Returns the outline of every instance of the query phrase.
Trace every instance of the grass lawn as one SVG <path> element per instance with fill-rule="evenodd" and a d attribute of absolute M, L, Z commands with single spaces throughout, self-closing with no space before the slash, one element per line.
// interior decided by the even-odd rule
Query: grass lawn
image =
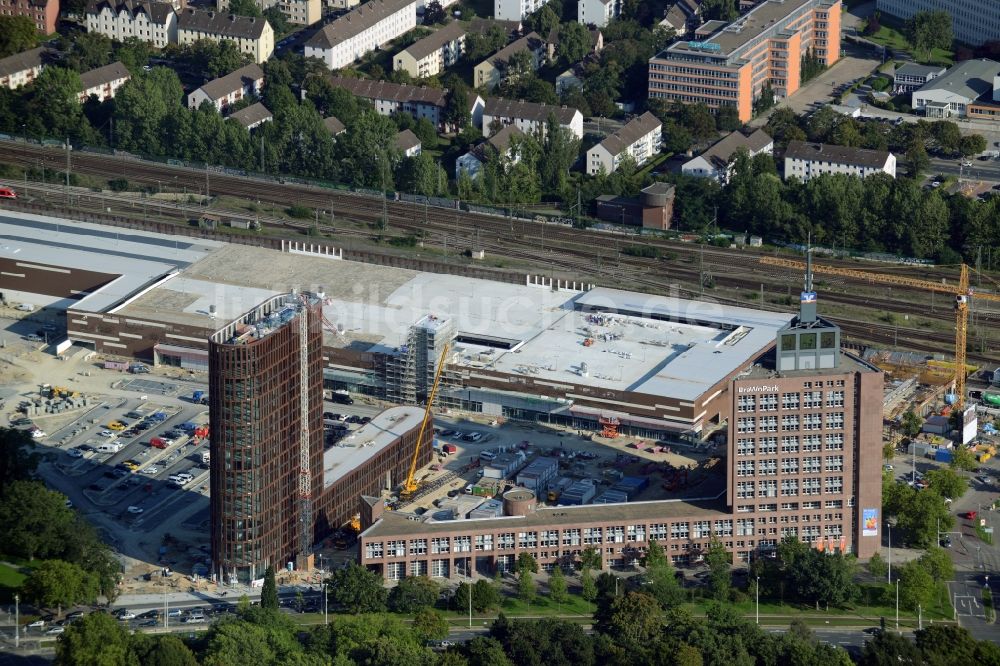
<path fill-rule="evenodd" d="M 864 37 L 871 41 L 882 45 L 895 51 L 904 51 L 913 54 L 911 45 L 903 34 L 897 30 L 882 24 L 879 30 L 875 34 Z M 953 52 L 940 49 L 933 49 L 929 57 L 925 62 L 949 66 L 953 63 L 954 56 Z"/>
<path fill-rule="evenodd" d="M 21 587 L 27 576 L 20 567 L 6 564 L 0 564 L 0 602 L 9 603 L 13 598 L 14 593 Z"/>

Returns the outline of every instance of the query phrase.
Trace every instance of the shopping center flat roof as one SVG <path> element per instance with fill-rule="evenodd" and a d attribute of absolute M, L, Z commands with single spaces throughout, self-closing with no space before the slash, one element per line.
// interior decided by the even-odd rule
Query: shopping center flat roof
<path fill-rule="evenodd" d="M 370 422 L 342 439 L 335 445 L 324 452 L 323 461 L 324 474 L 323 479 L 324 488 L 328 488 L 344 476 L 365 463 L 409 431 L 419 426 L 425 414 L 425 409 L 414 406 L 401 406 L 388 409 L 375 416 Z"/>
<path fill-rule="evenodd" d="M 186 268 L 222 246 L 219 242 L 93 224 L 19 212 L 0 212 L 0 256 L 40 265 L 116 274 L 120 277 L 71 305 L 75 310 L 105 312 L 142 289 L 174 271 Z"/>
<path fill-rule="evenodd" d="M 495 518 L 434 521 L 429 513 L 421 517 L 399 512 L 385 512 L 381 518 L 360 535 L 365 539 L 443 533 L 461 533 L 474 534 L 496 529 L 552 529 L 560 526 L 595 525 L 612 522 L 624 525 L 634 522 L 680 518 L 730 518 L 724 499 L 721 495 L 714 499 L 692 500 L 671 500 L 538 508 L 535 512 L 524 516 L 508 516 Z"/>
<path fill-rule="evenodd" d="M 211 328 L 238 317 L 273 296 L 293 290 L 324 293 L 324 316 L 335 331 L 326 331 L 325 344 L 359 351 L 392 353 L 406 342 L 409 328 L 419 322 L 450 320 L 458 336 L 453 362 L 469 368 L 489 369 L 565 385 L 574 384 L 693 400 L 767 347 L 793 315 L 603 288 L 580 291 L 524 283 L 511 283 L 416 271 L 242 245 L 229 244 L 41 218 L 35 221 L 0 226 L 9 247 L 33 260 L 99 270 L 117 269 L 122 277 L 74 306 L 98 311 L 131 297 L 118 311 L 134 316 Z M 216 306 L 214 324 L 209 313 Z"/>

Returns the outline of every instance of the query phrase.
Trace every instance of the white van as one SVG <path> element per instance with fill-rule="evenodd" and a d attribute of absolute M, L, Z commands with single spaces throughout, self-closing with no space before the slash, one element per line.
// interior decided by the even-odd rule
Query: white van
<path fill-rule="evenodd" d="M 122 448 L 122 444 L 117 442 L 106 442 L 101 444 L 97 447 L 97 451 L 101 453 L 115 453 L 119 452 Z"/>

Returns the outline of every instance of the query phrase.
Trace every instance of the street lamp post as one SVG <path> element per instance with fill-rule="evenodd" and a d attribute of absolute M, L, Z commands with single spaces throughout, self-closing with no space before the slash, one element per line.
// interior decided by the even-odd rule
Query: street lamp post
<path fill-rule="evenodd" d="M 887 560 L 888 568 L 888 575 L 887 582 L 892 583 L 891 574 L 891 523 L 886 521 L 887 532 L 888 536 L 888 556 Z"/>
<path fill-rule="evenodd" d="M 14 594 L 15 602 L 15 649 L 19 649 L 19 594 Z"/>
<path fill-rule="evenodd" d="M 328 602 L 327 587 L 327 583 L 324 581 L 322 586 L 324 599 L 324 624 L 328 626 Z"/>
<path fill-rule="evenodd" d="M 756 579 L 755 593 L 756 601 L 756 622 L 759 626 L 759 576 L 757 576 Z"/>
<path fill-rule="evenodd" d="M 899 628 L 899 582 L 897 578 L 896 583 L 896 619 L 895 624 L 897 631 Z"/>

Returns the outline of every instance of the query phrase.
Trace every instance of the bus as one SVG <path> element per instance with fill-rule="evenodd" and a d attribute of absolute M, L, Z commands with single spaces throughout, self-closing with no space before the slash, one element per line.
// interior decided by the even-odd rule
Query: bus
<path fill-rule="evenodd" d="M 13 189 L 5 187 L 0 187 L 0 198 L 11 199 L 17 199 L 17 194 Z"/>

